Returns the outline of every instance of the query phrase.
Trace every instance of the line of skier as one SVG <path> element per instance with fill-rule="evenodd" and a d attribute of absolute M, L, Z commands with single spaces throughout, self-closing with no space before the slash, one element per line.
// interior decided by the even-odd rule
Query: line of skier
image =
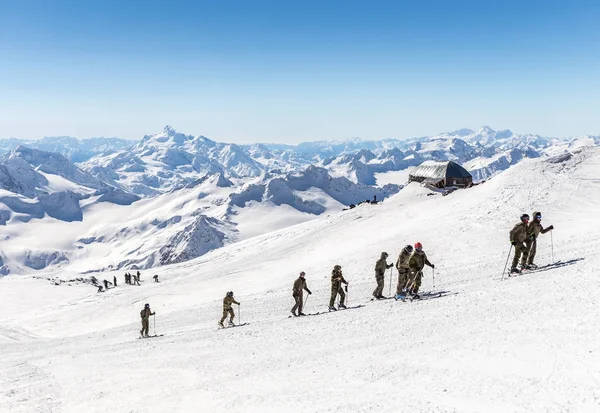
<path fill-rule="evenodd" d="M 425 264 L 435 270 L 435 265 L 429 261 L 421 243 L 417 242 L 413 245 L 406 245 L 401 251 L 395 264 L 398 273 L 395 300 L 403 300 L 407 297 L 414 299 L 419 299 L 419 290 L 421 285 Z M 515 253 L 510 272 L 519 273 L 517 266 L 521 259 L 521 269 L 531 269 L 537 267 L 534 263 L 537 247 L 537 237 L 554 229 L 553 224 L 546 228 L 541 225 L 542 216 L 540 212 L 533 212 L 534 220 L 529 222 L 529 214 L 522 214 L 520 221 L 510 232 L 510 242 L 515 249 Z M 348 291 L 349 282 L 345 279 L 340 265 L 335 265 L 331 274 L 331 292 L 329 304 L 329 312 L 347 308 L 345 304 Z M 292 296 L 295 302 L 291 312 L 294 317 L 305 316 L 302 310 L 305 302 L 303 296 L 304 292 L 311 296 L 311 291 L 307 285 L 305 272 L 303 270 L 294 282 L 292 288 Z M 372 294 L 374 299 L 379 300 L 389 298 L 383 295 L 386 271 L 395 265 L 386 263 L 389 256 L 388 252 L 382 252 L 375 265 L 375 273 L 376 287 Z M 223 300 L 223 314 L 218 323 L 220 327 L 224 327 L 224 322 L 229 315 L 229 326 L 235 326 L 234 322 L 235 314 L 232 304 L 241 305 L 235 300 L 233 292 L 229 290 Z M 141 336 L 147 337 L 149 316 L 154 314 L 147 303 L 141 313 L 142 319 L 142 325 Z M 339 295 L 338 309 L 334 306 Z"/>
<path fill-rule="evenodd" d="M 537 250 L 537 239 L 540 234 L 544 234 L 554 229 L 553 224 L 545 228 L 541 225 L 542 216 L 541 212 L 537 211 L 533 213 L 534 220 L 530 222 L 530 218 L 528 214 L 522 214 L 520 218 L 520 222 L 516 224 L 509 234 L 511 244 L 515 251 L 510 271 L 510 274 L 519 273 L 524 269 L 534 269 L 538 267 L 534 262 Z M 520 268 L 516 268 L 520 261 Z"/>

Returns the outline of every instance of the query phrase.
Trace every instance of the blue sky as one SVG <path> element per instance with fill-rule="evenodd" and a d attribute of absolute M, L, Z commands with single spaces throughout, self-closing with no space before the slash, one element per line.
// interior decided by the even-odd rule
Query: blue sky
<path fill-rule="evenodd" d="M 216 140 L 234 142 L 295 142 L 360 136 L 367 139 L 403 138 L 483 125 L 554 136 L 600 134 L 600 2 L 587 1 L 326 1 L 254 1 L 0 0 L 0 137 L 38 138 L 44 136 L 115 136 L 137 139 L 168 124 L 185 133 L 206 135 Z"/>

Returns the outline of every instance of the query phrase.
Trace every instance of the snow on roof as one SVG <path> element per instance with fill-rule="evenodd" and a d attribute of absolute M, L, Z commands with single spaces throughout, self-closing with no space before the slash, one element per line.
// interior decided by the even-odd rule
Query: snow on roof
<path fill-rule="evenodd" d="M 468 178 L 472 176 L 468 171 L 461 166 L 451 161 L 437 161 L 429 160 L 416 167 L 410 172 L 410 176 L 417 176 L 432 179 L 443 179 L 447 177 L 462 178 Z"/>

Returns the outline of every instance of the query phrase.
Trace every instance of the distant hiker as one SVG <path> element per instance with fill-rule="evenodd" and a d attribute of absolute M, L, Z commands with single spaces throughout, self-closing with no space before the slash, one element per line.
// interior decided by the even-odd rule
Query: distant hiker
<path fill-rule="evenodd" d="M 344 279 L 340 265 L 335 265 L 332 271 L 331 282 L 331 294 L 329 306 L 329 311 L 338 311 L 334 306 L 338 293 L 340 296 L 339 308 L 346 309 L 345 302 L 346 295 L 342 287 L 342 283 L 346 285 L 346 292 L 347 288 L 348 282 Z"/>
<path fill-rule="evenodd" d="M 414 245 L 414 250 L 409 260 L 410 278 L 408 289 L 408 293 L 415 299 L 419 299 L 421 297 L 417 294 L 421 285 L 423 273 L 422 272 L 424 265 L 428 265 L 432 268 L 435 268 L 434 264 L 430 263 L 425 253 L 422 248 L 422 244 L 418 242 Z"/>
<path fill-rule="evenodd" d="M 308 288 L 306 284 L 305 275 L 305 271 L 301 271 L 298 279 L 296 279 L 293 285 L 293 297 L 295 301 L 295 304 L 291 310 L 292 314 L 295 316 L 306 316 L 302 311 L 303 307 L 303 290 L 305 290 L 310 296 L 312 293 Z M 298 313 L 295 311 L 298 310 Z"/>
<path fill-rule="evenodd" d="M 396 263 L 396 267 L 398 271 L 398 281 L 396 293 L 396 298 L 400 298 L 407 295 L 405 294 L 407 293 L 406 289 L 409 279 L 409 275 L 410 271 L 409 266 L 409 260 L 413 251 L 412 245 L 406 245 L 402 250 L 400 254 Z"/>
<path fill-rule="evenodd" d="M 130 284 L 130 278 L 128 273 L 127 272 L 124 274 L 125 282 L 126 284 Z"/>
<path fill-rule="evenodd" d="M 510 273 L 520 273 L 520 270 L 516 268 L 521 258 L 521 268 L 526 267 L 528 257 L 529 249 L 525 242 L 527 239 L 529 228 L 529 215 L 523 214 L 520 219 L 521 222 L 515 225 L 513 229 L 510 232 L 510 243 L 514 246 L 515 252 L 511 268 Z"/>
<path fill-rule="evenodd" d="M 140 315 L 141 316 L 142 328 L 139 334 L 143 337 L 148 337 L 149 327 L 149 317 L 155 315 L 155 312 L 152 312 L 148 303 L 146 303 L 143 310 L 141 310 Z"/>
<path fill-rule="evenodd" d="M 116 276 L 113 277 L 113 282 L 115 288 L 117 285 L 117 280 Z"/>
<path fill-rule="evenodd" d="M 233 320 L 235 315 L 234 311 L 232 307 L 232 304 L 240 305 L 241 304 L 234 299 L 234 294 L 233 291 L 227 292 L 226 296 L 223 300 L 223 315 L 221 319 L 218 323 L 220 327 L 224 327 L 223 323 L 229 313 L 230 316 L 229 321 L 229 326 L 234 326 Z"/>
<path fill-rule="evenodd" d="M 137 275 L 136 273 L 137 277 L 138 282 L 141 278 L 141 274 L 140 271 L 137 271 Z"/>
<path fill-rule="evenodd" d="M 159 275 L 154 275 L 153 278 L 155 283 L 159 283 L 158 276 Z"/>
<path fill-rule="evenodd" d="M 106 290 L 108 290 L 108 282 L 105 278 L 103 281 L 105 289 Z"/>
<path fill-rule="evenodd" d="M 97 293 L 103 292 L 103 287 L 100 285 L 96 286 L 98 287 L 98 289 Z"/>
<path fill-rule="evenodd" d="M 537 238 L 540 233 L 544 234 L 554 229 L 553 224 L 546 228 L 542 227 L 541 221 L 542 217 L 541 212 L 534 212 L 533 214 L 534 220 L 529 224 L 528 231 L 528 238 L 526 242 L 528 249 L 528 257 L 527 264 L 524 268 L 529 269 L 537 268 L 537 265 L 533 262 L 536 254 Z"/>
<path fill-rule="evenodd" d="M 382 252 L 380 259 L 376 262 L 375 271 L 377 286 L 373 292 L 373 297 L 376 299 L 380 299 L 385 298 L 383 295 L 385 275 L 385 271 L 393 266 L 393 264 L 387 264 L 386 260 L 388 257 L 388 252 Z"/>
<path fill-rule="evenodd" d="M 140 281 L 139 283 L 140 278 L 139 275 L 134 275 L 134 280 L 136 285 L 140 286 Z"/>

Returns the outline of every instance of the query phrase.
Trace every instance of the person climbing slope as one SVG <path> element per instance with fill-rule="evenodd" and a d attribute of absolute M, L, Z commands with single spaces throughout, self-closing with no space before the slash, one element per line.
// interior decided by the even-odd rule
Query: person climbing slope
<path fill-rule="evenodd" d="M 522 214 L 519 221 L 509 233 L 510 237 L 510 241 L 515 250 L 514 256 L 510 271 L 511 274 L 516 273 L 520 273 L 520 271 L 517 267 L 520 259 L 522 269 L 526 266 L 528 257 L 529 249 L 526 244 L 529 228 L 529 214 Z"/>
<path fill-rule="evenodd" d="M 339 308 L 346 309 L 345 302 L 346 295 L 342 287 L 342 283 L 346 285 L 346 292 L 347 288 L 348 282 L 344 279 L 340 265 L 335 265 L 332 271 L 331 283 L 332 283 L 331 291 L 331 295 L 329 305 L 329 311 L 337 311 L 334 305 L 338 294 L 340 295 L 340 299 Z"/>
<path fill-rule="evenodd" d="M 396 297 L 397 299 L 405 297 L 407 292 L 406 290 L 409 279 L 410 270 L 409 265 L 409 260 L 412 254 L 413 250 L 413 245 L 406 245 L 402 250 L 400 254 L 396 263 L 396 267 L 398 271 L 398 282 L 396 292 Z"/>
<path fill-rule="evenodd" d="M 141 311 L 140 313 L 142 325 L 142 329 L 140 331 L 140 335 L 145 338 L 148 337 L 149 327 L 149 317 L 155 315 L 155 312 L 152 312 L 148 303 L 146 303 L 144 307 Z"/>
<path fill-rule="evenodd" d="M 526 245 L 528 249 L 528 258 L 527 263 L 525 267 L 527 269 L 534 269 L 538 266 L 533 262 L 535 258 L 536 254 L 537 246 L 537 239 L 540 234 L 544 234 L 554 229 L 553 225 L 551 225 L 546 228 L 543 227 L 541 223 L 542 216 L 541 212 L 533 212 L 533 221 L 529 224 L 528 231 L 528 236 L 526 241 Z"/>
<path fill-rule="evenodd" d="M 235 324 L 233 322 L 235 315 L 234 311 L 232 307 L 232 304 L 240 305 L 240 303 L 235 300 L 233 292 L 229 290 L 223 300 L 223 315 L 221 319 L 218 323 L 220 327 L 224 327 L 223 323 L 226 318 L 228 314 L 230 315 L 229 326 L 234 326 Z"/>
<path fill-rule="evenodd" d="M 308 289 L 305 278 L 305 273 L 303 270 L 295 281 L 293 285 L 293 297 L 295 301 L 295 304 L 291 310 L 292 314 L 295 316 L 304 316 L 306 315 L 302 312 L 303 308 L 303 291 L 305 291 L 310 295 L 313 293 Z M 298 313 L 295 313 L 297 309 Z"/>
<path fill-rule="evenodd" d="M 393 266 L 393 264 L 387 264 L 386 260 L 388 257 L 388 252 L 382 252 L 380 259 L 376 262 L 375 271 L 377 286 L 373 292 L 373 297 L 376 299 L 380 299 L 385 298 L 382 293 L 383 293 L 385 280 L 385 271 Z"/>
<path fill-rule="evenodd" d="M 410 279 L 408 289 L 408 294 L 412 295 L 413 299 L 419 299 L 420 297 L 418 293 L 421 283 L 423 274 L 422 271 L 425 265 L 435 268 L 434 264 L 430 263 L 424 251 L 421 243 L 417 242 L 414 247 L 414 250 L 409 260 Z"/>

